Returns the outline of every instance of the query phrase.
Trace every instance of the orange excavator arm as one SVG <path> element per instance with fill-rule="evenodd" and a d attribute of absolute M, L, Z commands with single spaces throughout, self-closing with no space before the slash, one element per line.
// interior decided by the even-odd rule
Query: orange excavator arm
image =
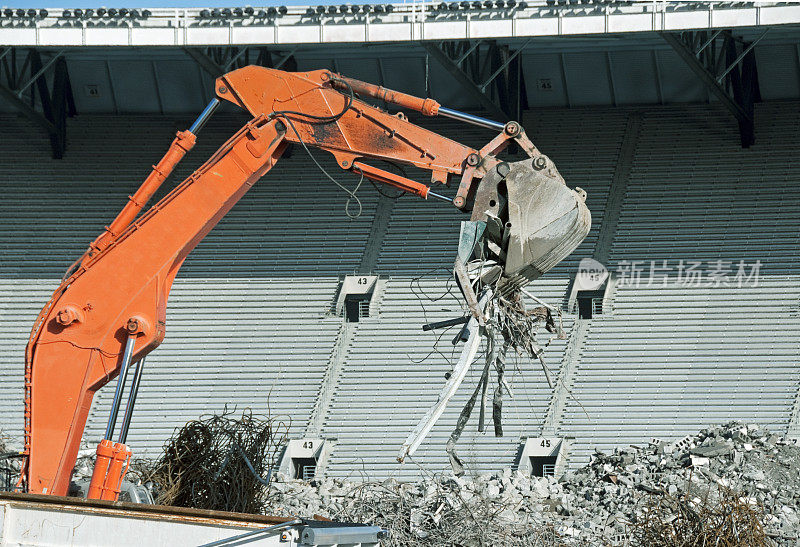
<path fill-rule="evenodd" d="M 433 183 L 447 183 L 450 176 L 462 177 L 454 204 L 464 209 L 477 181 L 499 162 L 493 156 L 513 138 L 530 153 L 535 150 L 514 121 L 504 125 L 442 108 L 438 104 L 321 71 L 293 73 L 251 66 L 228 73 L 216 81 L 217 96 L 249 111 L 254 116 L 203 165 L 145 213 L 138 214 L 178 161 L 193 147 L 196 133 L 219 102 L 216 98 L 189 131 L 179 132 L 168 152 L 115 219 L 71 268 L 35 322 L 26 351 L 25 388 L 25 451 L 27 458 L 20 484 L 30 492 L 65 496 L 94 393 L 116 376 L 125 374 L 132 363 L 139 363 L 164 340 L 167 299 L 174 279 L 185 258 L 242 196 L 276 163 L 289 142 L 320 148 L 334 155 L 340 167 L 421 196 L 451 199 L 431 191 L 427 185 L 372 167 L 369 160 L 380 159 L 430 170 Z M 377 98 L 433 116 L 442 112 L 500 130 L 500 134 L 481 151 L 472 149 L 408 122 L 402 114 L 393 115 L 359 99 L 356 93 Z M 124 432 L 117 444 L 112 439 L 120 399 L 117 395 L 104 442 L 108 447 L 124 444 Z M 126 433 L 133 401 L 129 399 L 122 430 Z"/>

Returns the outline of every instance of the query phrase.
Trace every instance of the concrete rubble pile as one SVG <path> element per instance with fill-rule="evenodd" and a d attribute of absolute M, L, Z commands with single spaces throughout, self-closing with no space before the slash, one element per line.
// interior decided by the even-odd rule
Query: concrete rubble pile
<path fill-rule="evenodd" d="M 378 524 L 393 531 L 392 545 L 460 544 L 465 545 L 636 545 L 633 523 L 640 522 L 654 499 L 678 499 L 712 508 L 723 491 L 736 493 L 734 497 L 762 521 L 767 545 L 797 545 L 800 537 L 800 448 L 758 426 L 735 423 L 703 430 L 671 444 L 653 439 L 648 445 L 616 449 L 611 455 L 596 451 L 589 466 L 568 472 L 562 477 L 532 477 L 507 469 L 499 473 L 470 477 L 444 476 L 427 478 L 417 483 L 352 481 L 328 478 L 307 482 L 276 475 L 270 488 L 269 513 L 308 516 L 314 515 Z"/>
<path fill-rule="evenodd" d="M 390 480 L 379 482 L 353 482 L 331 478 L 308 482 L 290 479 L 279 473 L 271 486 L 268 511 L 277 515 L 317 515 L 338 520 L 378 525 L 390 531 L 390 537 L 384 544 L 396 546 L 457 545 L 471 546 L 502 545 L 549 546 L 558 544 L 558 536 L 545 511 L 548 498 L 562 491 L 554 478 L 531 479 L 507 469 L 499 475 L 487 475 L 473 479 L 461 477 L 433 478 L 414 483 L 406 483 Z"/>

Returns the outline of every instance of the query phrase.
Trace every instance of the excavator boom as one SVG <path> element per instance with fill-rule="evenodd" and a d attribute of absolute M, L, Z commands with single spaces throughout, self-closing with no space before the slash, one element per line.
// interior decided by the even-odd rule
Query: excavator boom
<path fill-rule="evenodd" d="M 495 217 L 507 223 L 508 260 L 516 264 L 507 284 L 517 286 L 538 275 L 565 252 L 569 254 L 588 232 L 588 213 L 579 194 L 568 189 L 550 162 L 545 169 L 536 169 L 536 161 L 548 161 L 533 146 L 517 123 L 481 122 L 502 131 L 485 149 L 475 150 L 411 123 L 401 114 L 391 114 L 360 99 L 357 93 L 432 115 L 445 111 L 454 118 L 461 115 L 436 103 L 342 77 L 325 70 L 299 73 L 245 66 L 216 80 L 217 96 L 190 131 L 179 132 L 170 149 L 121 212 L 71 268 L 35 322 L 26 351 L 25 386 L 25 451 L 27 458 L 21 480 L 29 492 L 66 495 L 94 392 L 156 348 L 165 337 L 166 306 L 171 286 L 185 258 L 254 183 L 275 165 L 289 142 L 330 152 L 341 168 L 420 196 L 445 199 L 464 211 L 472 208 L 473 219 Z M 142 209 L 184 154 L 191 150 L 200 127 L 220 99 L 248 110 L 253 119 L 232 136 L 207 162 L 143 214 Z M 529 221 L 535 204 L 525 198 L 531 179 L 541 195 L 565 202 L 555 210 L 559 229 L 549 242 L 546 231 L 550 216 L 537 215 L 537 257 L 529 254 L 528 234 L 511 232 Z M 432 191 L 430 186 L 375 167 L 371 160 L 382 160 L 421 168 L 431 172 L 431 184 L 443 184 L 460 177 L 455 199 Z M 131 452 L 123 450 L 126 425 L 117 443 L 112 441 L 115 427 L 112 419 L 103 442 L 110 464 L 121 468 Z M 495 155 L 514 140 L 533 158 L 508 165 Z M 543 251 L 549 259 L 536 262 Z M 526 201 L 521 210 L 515 201 Z"/>

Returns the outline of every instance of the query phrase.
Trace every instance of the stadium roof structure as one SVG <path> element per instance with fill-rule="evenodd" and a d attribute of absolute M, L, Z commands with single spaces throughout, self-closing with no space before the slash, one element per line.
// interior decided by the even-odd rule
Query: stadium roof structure
<path fill-rule="evenodd" d="M 800 5 L 792 2 L 671 2 L 646 0 L 619 2 L 611 1 L 553 1 L 543 2 L 507 0 L 466 1 L 458 2 L 412 2 L 400 4 L 382 4 L 253 8 L 131 9 L 64 10 L 4 9 L 2 22 L 3 44 L 17 46 L 204 46 L 400 42 L 430 40 L 462 40 L 486 38 L 516 38 L 542 36 L 569 36 L 616 33 L 661 32 L 793 24 L 800 23 Z"/>
<path fill-rule="evenodd" d="M 416 2 L 389 4 L 168 9 L 0 9 L 0 111 L 19 110 L 55 136 L 62 112 L 52 112 L 56 85 L 64 86 L 65 112 L 127 114 L 195 114 L 211 99 L 214 77 L 248 63 L 294 70 L 327 69 L 420 96 L 430 96 L 451 108 L 481 110 L 500 120 L 517 118 L 527 108 L 721 102 L 739 122 L 744 145 L 752 141 L 752 103 L 760 101 L 800 98 L 800 2 L 576 1 L 465 0 L 458 2 Z M 66 77 L 54 78 L 62 60 Z M 54 96 L 44 101 L 35 98 L 44 91 Z"/>

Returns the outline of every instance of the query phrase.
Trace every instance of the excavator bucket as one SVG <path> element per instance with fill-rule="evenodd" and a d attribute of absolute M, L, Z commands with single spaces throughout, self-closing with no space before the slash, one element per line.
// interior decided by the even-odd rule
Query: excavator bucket
<path fill-rule="evenodd" d="M 500 295 L 505 295 L 522 287 L 551 269 L 574 251 L 587 235 L 591 226 L 591 215 L 585 203 L 586 194 L 581 188 L 569 189 L 551 160 L 542 154 L 523 161 L 501 163 L 489 171 L 478 186 L 474 198 L 472 221 L 486 221 L 485 236 L 489 257 L 500 266 L 501 275 L 496 288 Z"/>

